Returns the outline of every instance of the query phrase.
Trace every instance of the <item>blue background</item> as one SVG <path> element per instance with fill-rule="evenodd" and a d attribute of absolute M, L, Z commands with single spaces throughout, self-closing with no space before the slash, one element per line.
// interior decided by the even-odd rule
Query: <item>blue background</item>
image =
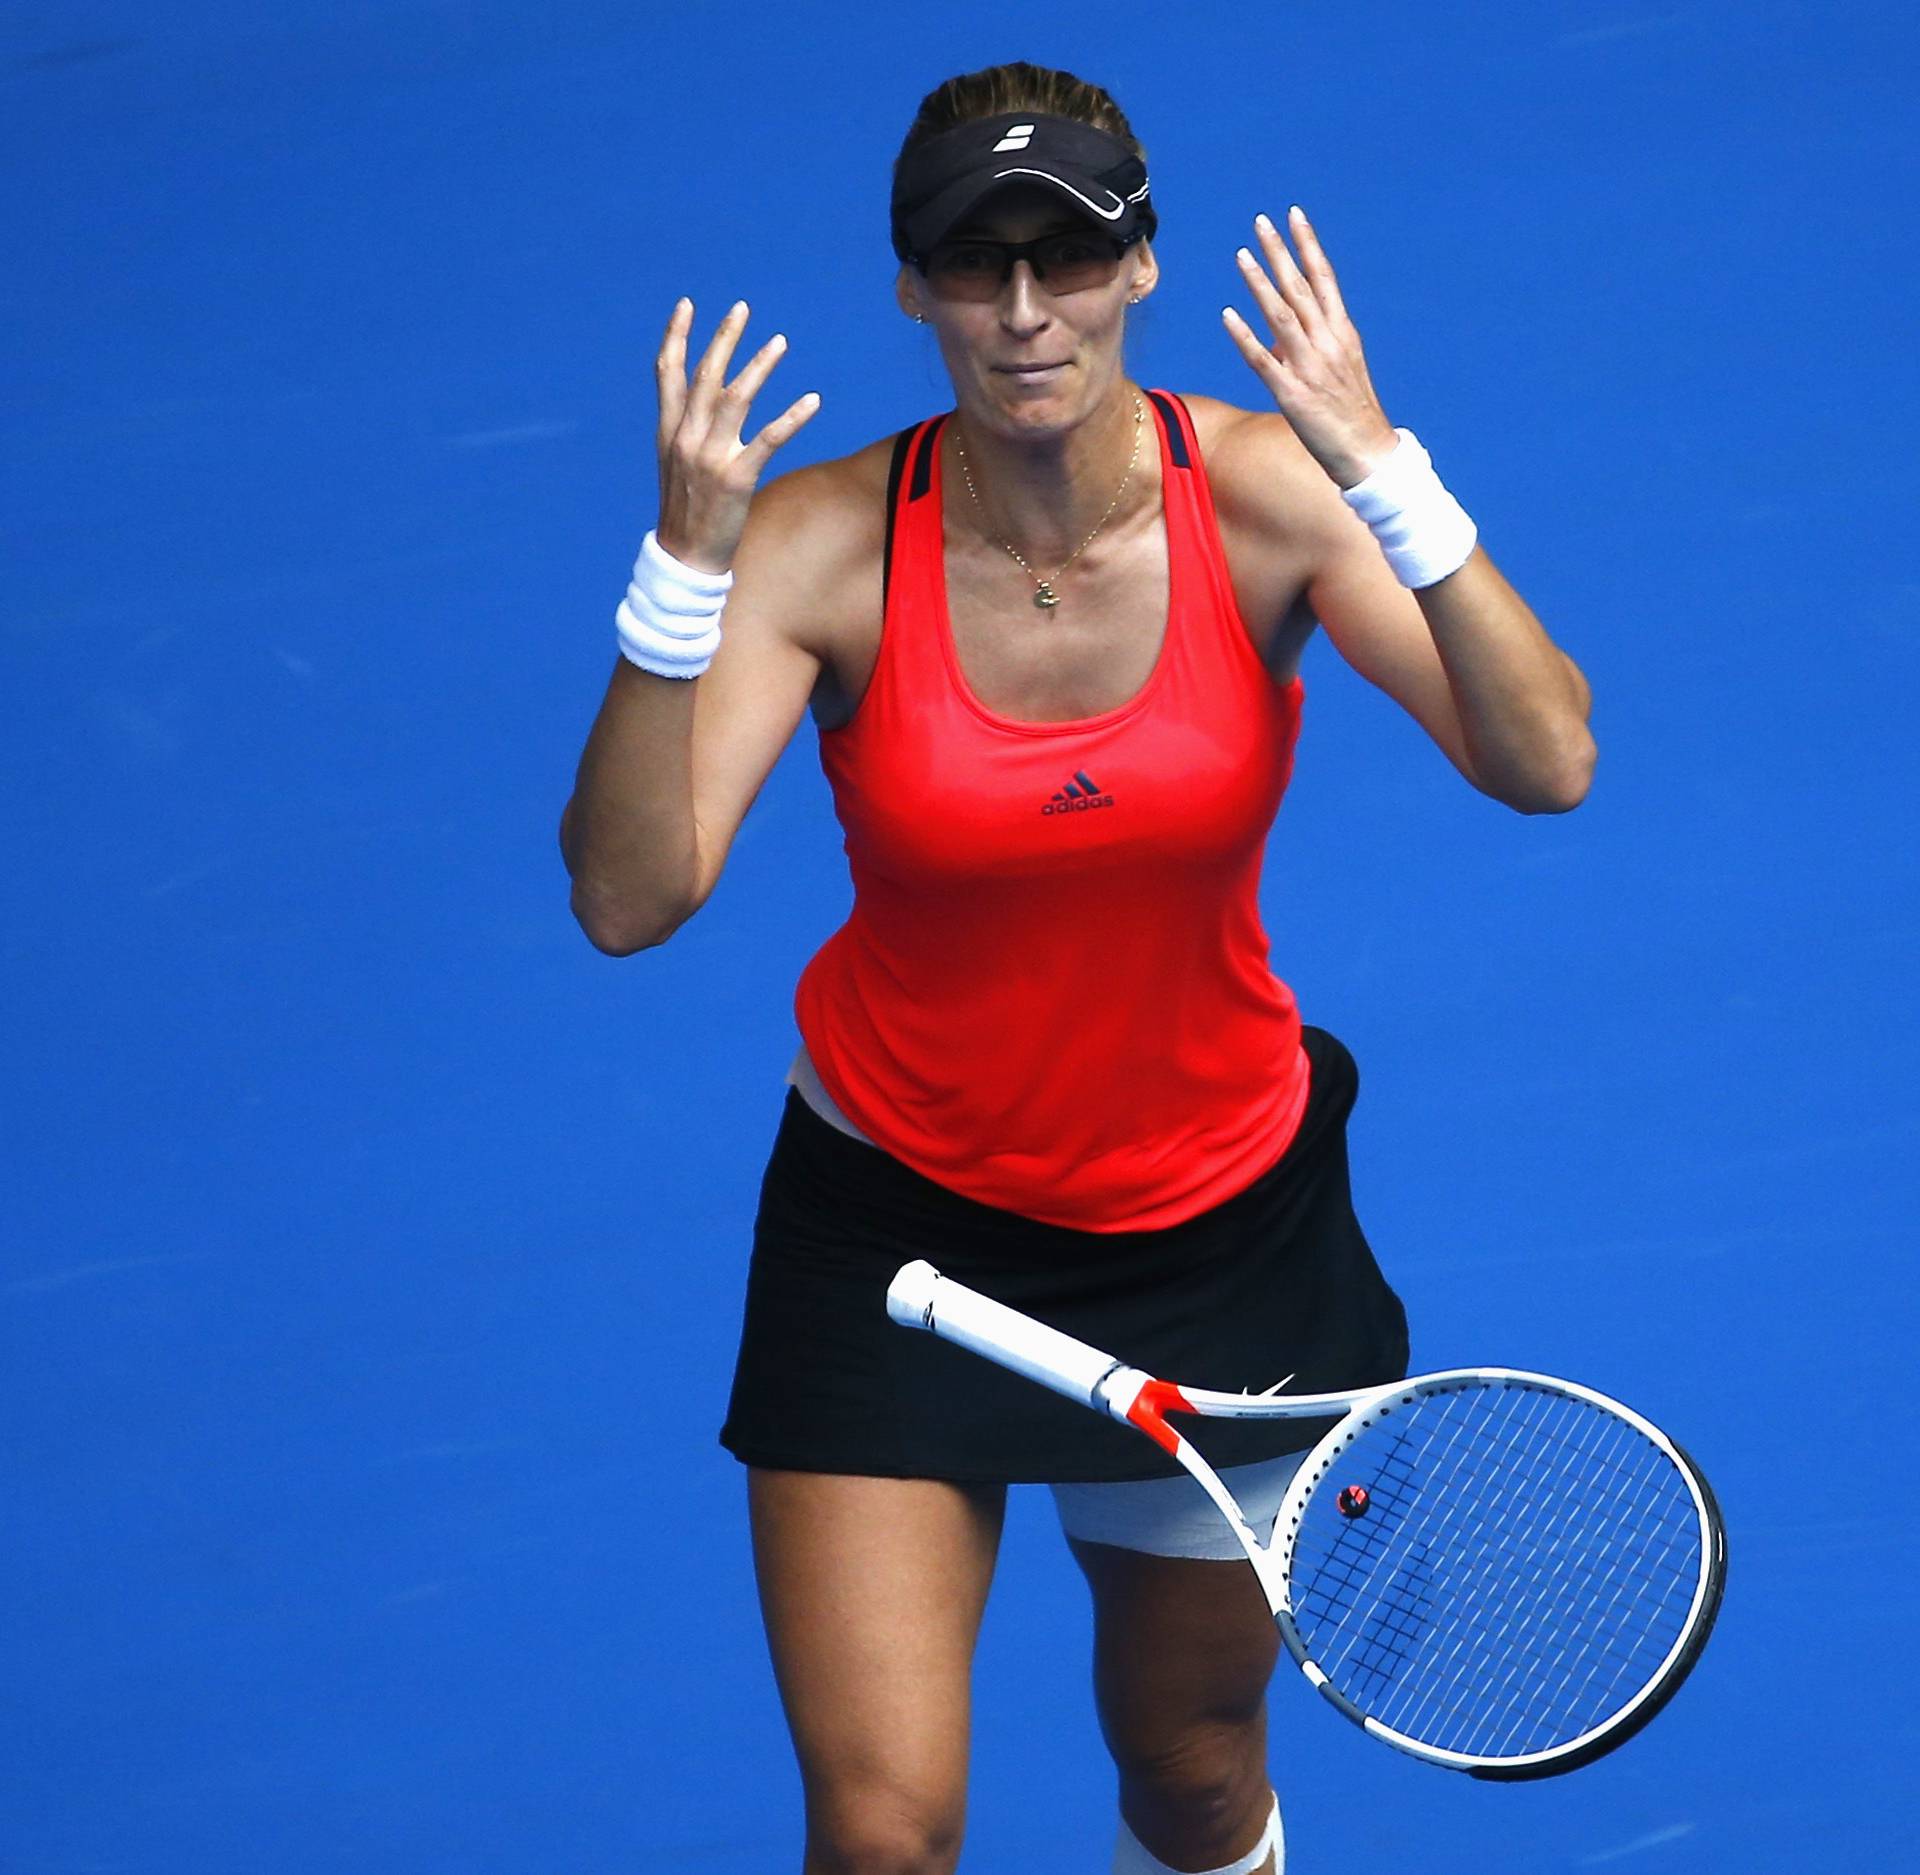
<path fill-rule="evenodd" d="M 792 980 L 849 900 L 810 723 L 751 812 L 717 896 L 667 947 L 613 963 L 572 926 L 553 829 L 612 661 L 611 610 L 652 510 L 652 357 L 673 296 L 693 295 L 703 331 L 735 295 L 793 341 L 774 385 L 826 399 L 788 461 L 844 453 L 948 402 L 933 343 L 891 308 L 886 170 L 921 93 L 950 73 L 1022 56 L 1110 85 L 1150 149 L 1166 273 L 1131 360 L 1140 380 L 1254 403 L 1262 394 L 1217 325 L 1251 215 L 1302 201 L 1323 233 L 1392 420 L 1419 429 L 1504 570 L 1592 679 L 1601 769 L 1574 816 L 1522 819 L 1468 790 L 1412 722 L 1316 644 L 1298 776 L 1273 838 L 1263 901 L 1278 971 L 1363 1065 L 1352 1143 L 1361 1217 L 1414 1316 L 1416 1364 L 1502 1359 L 1591 1378 L 1675 1427 L 1719 1485 L 1733 1534 L 1729 1603 L 1701 1671 L 1652 1732 L 1579 1778 L 1501 1790 L 1408 1765 L 1333 1720 L 1289 1672 L 1274 1687 L 1275 1766 L 1297 1871 L 1790 1870 L 1908 1867 L 1916 1441 L 1911 1418 L 1915 862 L 1911 717 L 1920 657 L 1911 321 L 1916 40 L 1911 9 L 1838 0 L 1184 8 L 977 4 L 936 19 L 870 8 L 48 0 L 0 20 L 6 501 L 0 513 L 6 1007 L 0 1871 L 13 1875 L 794 1869 L 800 1797 L 756 1621 L 738 1467 L 717 1448 L 755 1193 L 793 1045 Z M 1040 1492 L 1020 1491 L 981 1649 L 971 1870 L 1105 1869 L 1114 1805 L 1087 1689 L 1084 1597 Z"/>

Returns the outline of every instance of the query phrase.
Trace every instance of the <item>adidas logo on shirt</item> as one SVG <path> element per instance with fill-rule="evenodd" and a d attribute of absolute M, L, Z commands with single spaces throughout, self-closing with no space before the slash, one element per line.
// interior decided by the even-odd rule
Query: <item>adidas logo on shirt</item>
<path fill-rule="evenodd" d="M 1103 793 L 1097 784 L 1084 771 L 1076 770 L 1073 778 L 1063 790 L 1056 792 L 1041 810 L 1043 814 L 1063 814 L 1114 805 L 1114 796 Z"/>

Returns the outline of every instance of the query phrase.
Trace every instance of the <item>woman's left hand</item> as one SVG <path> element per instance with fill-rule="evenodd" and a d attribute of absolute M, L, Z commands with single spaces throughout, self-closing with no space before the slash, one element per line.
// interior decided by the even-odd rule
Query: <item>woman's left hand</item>
<path fill-rule="evenodd" d="M 1332 268 L 1302 209 L 1292 209 L 1289 222 L 1302 259 L 1296 264 L 1281 234 L 1264 214 L 1254 224 L 1267 265 L 1244 247 L 1236 259 L 1274 338 L 1266 345 L 1234 308 L 1223 310 L 1223 323 L 1250 366 L 1268 388 L 1304 446 L 1342 489 L 1358 485 L 1399 440 L 1372 387 L 1358 334 L 1346 312 Z"/>

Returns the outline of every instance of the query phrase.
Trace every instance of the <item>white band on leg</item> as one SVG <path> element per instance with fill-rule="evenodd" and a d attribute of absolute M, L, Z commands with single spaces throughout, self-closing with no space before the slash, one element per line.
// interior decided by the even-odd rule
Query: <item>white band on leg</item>
<path fill-rule="evenodd" d="M 1049 1486 L 1062 1529 L 1067 1538 L 1160 1556 L 1244 1563 L 1245 1553 L 1233 1531 L 1185 1472 L 1167 1478 Z M 1257 1536 L 1269 1541 L 1284 1492 L 1307 1455 L 1304 1449 L 1273 1459 L 1221 1468 L 1221 1475 Z"/>
<path fill-rule="evenodd" d="M 1138 1841 L 1124 1820 L 1120 1820 L 1111 1875 L 1251 1875 L 1262 1867 L 1270 1853 L 1273 1858 L 1273 1875 L 1284 1875 L 1284 1835 L 1277 1795 L 1273 1801 L 1266 1827 L 1259 1841 L 1247 1855 L 1232 1863 L 1213 1870 L 1186 1872 L 1174 1870 L 1151 1855 Z"/>
<path fill-rule="evenodd" d="M 1459 569 L 1472 554 L 1477 540 L 1477 527 L 1434 471 L 1430 455 L 1409 430 L 1399 428 L 1399 443 L 1360 483 L 1342 491 L 1342 499 L 1367 522 L 1400 583 L 1413 590 L 1429 586 Z"/>

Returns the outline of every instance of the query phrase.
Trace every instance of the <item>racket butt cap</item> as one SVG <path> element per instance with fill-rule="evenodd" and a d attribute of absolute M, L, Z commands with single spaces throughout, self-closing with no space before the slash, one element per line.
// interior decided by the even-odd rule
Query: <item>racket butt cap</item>
<path fill-rule="evenodd" d="M 887 1305 L 890 1318 L 899 1325 L 924 1328 L 930 1326 L 929 1317 L 940 1276 L 934 1265 L 922 1259 L 907 1263 L 897 1271 L 888 1288 Z"/>

